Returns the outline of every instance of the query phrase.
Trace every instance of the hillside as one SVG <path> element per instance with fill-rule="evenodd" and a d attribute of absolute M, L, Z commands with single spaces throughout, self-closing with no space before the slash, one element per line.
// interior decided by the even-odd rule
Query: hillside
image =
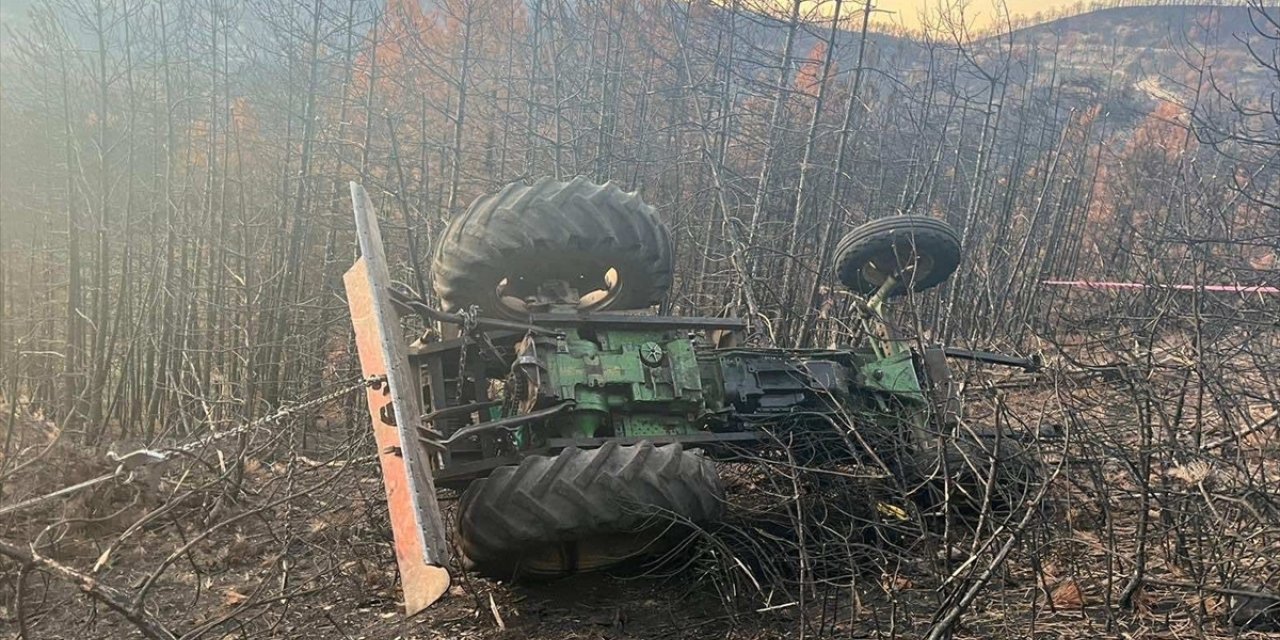
<path fill-rule="evenodd" d="M 1251 59 L 1247 43 L 1254 43 L 1267 57 L 1271 48 L 1254 30 L 1247 7 L 1181 6 L 1151 6 L 1102 9 L 1017 30 L 1011 35 L 1015 48 L 1025 56 L 1031 51 L 1039 51 L 1039 72 L 1051 72 L 1055 63 L 1064 80 L 1089 79 L 1122 83 L 1137 89 L 1153 99 L 1187 100 L 1196 88 L 1200 67 L 1222 90 L 1240 95 L 1266 94 L 1267 73 Z"/>
<path fill-rule="evenodd" d="M 1011 80 L 1018 81 L 1032 73 L 1056 77 L 1060 84 L 1086 86 L 1094 96 L 1109 85 L 1112 91 L 1130 89 L 1149 103 L 1158 100 L 1189 101 L 1197 83 L 1198 67 L 1204 67 L 1206 87 L 1210 76 L 1220 89 L 1240 95 L 1266 95 L 1269 77 L 1252 59 L 1247 45 L 1251 42 L 1265 52 L 1270 48 L 1254 30 L 1247 7 L 1202 5 L 1120 7 L 1099 9 L 1015 29 L 1010 33 L 978 38 L 967 45 L 993 65 L 1012 48 Z M 874 31 L 868 34 L 867 66 L 892 68 L 905 75 L 928 68 L 931 49 L 956 47 L 951 34 L 933 34 L 928 40 Z M 785 41 L 786 23 L 774 17 L 754 16 L 748 21 L 758 27 L 750 33 L 757 48 L 777 52 Z M 838 33 L 836 58 L 841 68 L 854 68 L 861 34 L 846 30 Z M 827 28 L 808 24 L 799 30 L 794 51 L 801 57 L 828 36 Z"/>

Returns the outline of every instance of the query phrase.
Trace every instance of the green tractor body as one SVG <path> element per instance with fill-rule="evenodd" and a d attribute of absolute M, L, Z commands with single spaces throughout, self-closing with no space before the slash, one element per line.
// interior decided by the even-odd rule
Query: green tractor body
<path fill-rule="evenodd" d="M 493 468 L 508 464 L 531 452 L 546 453 L 570 446 L 589 447 L 612 441 L 630 445 L 643 441 L 703 446 L 753 441 L 767 436 L 760 428 L 771 420 L 806 412 L 813 420 L 871 410 L 881 412 L 909 410 L 913 420 L 928 420 L 927 404 L 919 373 L 924 362 L 908 349 L 881 356 L 873 349 L 796 350 L 715 346 L 709 334 L 743 330 L 742 321 L 603 313 L 584 315 L 546 313 L 531 317 L 537 327 L 552 335 L 521 335 L 502 331 L 483 342 L 465 337 L 417 348 L 410 357 L 430 373 L 425 400 L 436 418 L 427 426 L 449 443 L 437 449 L 443 461 L 435 473 L 439 484 L 462 486 Z M 502 356 L 511 366 L 485 366 L 485 351 Z M 460 416 L 448 409 L 484 406 L 487 412 Z"/>
<path fill-rule="evenodd" d="M 838 279 L 866 301 L 859 305 L 861 331 L 849 337 L 849 346 L 827 349 L 748 348 L 748 325 L 741 319 L 661 316 L 651 311 L 671 287 L 673 258 L 669 232 L 639 196 L 579 178 L 566 183 L 546 179 L 483 197 L 449 226 L 434 257 L 433 278 L 443 311 L 402 286 L 390 288 L 394 304 L 425 319 L 428 335 L 407 349 L 407 362 L 420 384 L 422 422 L 410 431 L 430 468 L 429 490 L 439 486 L 461 490 L 457 516 L 459 545 L 474 567 L 493 575 L 562 574 L 605 567 L 669 548 L 677 532 L 712 523 L 723 514 L 726 498 L 714 462 L 777 452 L 787 430 L 836 430 L 864 444 L 865 462 L 891 474 L 925 476 L 918 463 L 928 452 L 978 450 L 983 447 L 942 443 L 930 435 L 954 431 L 959 409 L 946 363 L 948 355 L 1031 368 L 1034 363 L 1004 356 L 926 346 L 894 338 L 880 315 L 886 299 L 939 284 L 959 265 L 959 238 L 944 222 L 911 216 L 873 221 L 844 237 L 836 251 Z M 811 463 L 817 452 L 787 452 Z"/>

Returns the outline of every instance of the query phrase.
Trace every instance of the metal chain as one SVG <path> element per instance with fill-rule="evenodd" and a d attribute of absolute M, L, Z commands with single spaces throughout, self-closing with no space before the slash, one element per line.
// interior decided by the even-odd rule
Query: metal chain
<path fill-rule="evenodd" d="M 114 471 L 58 490 L 51 493 L 0 508 L 0 515 L 18 511 L 51 499 L 70 494 L 122 476 L 129 476 L 139 467 L 165 462 L 176 454 L 189 453 L 219 440 L 251 431 L 276 423 L 289 416 L 335 400 L 363 387 L 384 383 L 386 376 L 372 376 L 350 384 L 297 405 L 284 406 L 274 413 L 229 430 L 216 433 L 182 445 L 160 449 L 141 449 L 123 455 L 107 452 L 107 458 L 118 465 Z"/>
<path fill-rule="evenodd" d="M 164 449 L 163 452 L 188 453 L 218 440 L 255 430 L 278 422 L 292 415 L 335 400 L 363 387 L 379 384 L 385 380 L 385 376 L 374 376 L 366 379 L 362 379 L 331 392 L 297 405 L 286 405 L 272 414 L 255 420 L 244 425 L 226 431 L 215 433 L 184 445 Z M 108 453 L 108 457 L 121 463 L 133 453 L 119 456 L 113 453 Z"/>

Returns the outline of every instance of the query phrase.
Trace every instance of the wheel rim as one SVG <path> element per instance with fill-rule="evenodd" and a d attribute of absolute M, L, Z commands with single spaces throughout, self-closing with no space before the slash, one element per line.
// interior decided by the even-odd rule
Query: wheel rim
<path fill-rule="evenodd" d="M 881 255 L 866 262 L 859 271 L 861 277 L 876 290 L 891 276 L 900 280 L 897 289 L 913 287 L 916 282 L 926 281 L 936 266 L 933 256 L 917 254 L 912 247 L 908 247 L 905 253 L 899 251 L 896 244 L 892 252 Z"/>
<path fill-rule="evenodd" d="M 621 270 L 615 266 L 608 266 L 599 277 L 583 271 L 561 280 L 566 283 L 575 282 L 589 282 L 596 278 L 601 286 L 584 292 L 578 291 L 576 303 L 566 300 L 544 302 L 549 306 L 571 307 L 575 311 L 583 312 L 604 310 L 621 298 L 626 288 L 626 283 Z M 512 295 L 514 289 L 531 289 L 530 285 L 513 283 L 511 276 L 500 279 L 494 289 L 493 298 L 500 307 L 500 311 L 522 315 L 535 311 L 534 306 L 518 295 Z M 550 280 L 531 287 L 535 290 L 546 285 Z M 517 276 L 515 280 L 523 280 L 523 277 Z"/>

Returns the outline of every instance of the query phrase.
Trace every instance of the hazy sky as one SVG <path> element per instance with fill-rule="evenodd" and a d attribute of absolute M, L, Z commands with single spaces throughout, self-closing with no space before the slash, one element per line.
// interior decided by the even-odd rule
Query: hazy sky
<path fill-rule="evenodd" d="M 890 22 L 912 28 L 920 27 L 920 15 L 927 11 L 936 13 L 940 7 L 963 5 L 970 23 L 976 27 L 990 26 L 994 16 L 998 15 L 996 10 L 999 0 L 873 0 L 875 8 L 879 10 L 875 15 L 878 22 Z M 1012 14 L 1030 15 L 1038 11 L 1048 11 L 1072 5 L 1077 0 L 1004 0 L 1004 4 Z M 0 0 L 0 20 L 11 19 L 32 4 L 34 0 Z M 748 6 L 761 2 L 771 2 L 780 7 L 790 7 L 790 0 L 744 0 Z M 807 0 L 829 12 L 834 0 Z M 845 0 L 843 12 L 855 11 L 861 0 Z"/>
<path fill-rule="evenodd" d="M 875 19 L 880 22 L 890 22 L 912 28 L 920 27 L 922 15 L 935 15 L 944 8 L 962 8 L 968 22 L 976 28 L 987 28 L 1000 13 L 997 8 L 1004 5 L 1011 15 L 1032 15 L 1039 11 L 1048 13 L 1076 4 L 1075 0 L 873 0 L 873 6 L 876 10 Z M 834 4 L 834 0 L 809 0 L 812 6 L 829 14 Z M 847 0 L 843 3 L 842 14 L 859 11 L 861 0 Z M 788 0 L 769 0 L 787 8 L 791 6 Z"/>

